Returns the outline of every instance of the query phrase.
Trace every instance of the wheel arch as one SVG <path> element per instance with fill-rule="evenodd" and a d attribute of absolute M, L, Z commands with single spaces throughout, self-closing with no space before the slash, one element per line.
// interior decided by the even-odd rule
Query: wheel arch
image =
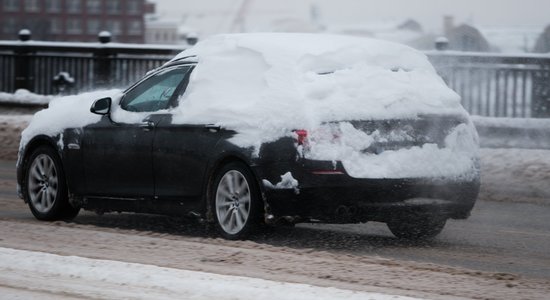
<path fill-rule="evenodd" d="M 212 222 L 214 221 L 214 217 L 209 205 L 208 204 L 208 200 L 211 196 L 212 187 L 215 176 L 220 169 L 227 164 L 234 162 L 239 162 L 246 166 L 250 172 L 254 177 L 254 183 L 260 195 L 259 196 L 265 204 L 264 190 L 259 177 L 257 173 L 253 168 L 254 164 L 252 160 L 241 153 L 237 152 L 228 152 L 221 155 L 214 160 L 211 164 L 205 177 L 204 191 L 205 189 L 203 200 L 202 200 L 206 218 L 207 221 Z"/>
<path fill-rule="evenodd" d="M 52 137 L 45 135 L 38 135 L 29 141 L 24 147 L 24 149 L 20 149 L 19 155 L 17 163 L 17 178 L 18 184 L 21 188 L 23 186 L 24 182 L 26 166 L 29 164 L 28 160 L 31 154 L 38 148 L 42 146 L 47 146 L 53 149 L 57 154 L 62 163 L 61 164 L 62 171 L 65 173 L 63 161 L 63 154 L 61 150 L 57 145 L 57 141 Z"/>

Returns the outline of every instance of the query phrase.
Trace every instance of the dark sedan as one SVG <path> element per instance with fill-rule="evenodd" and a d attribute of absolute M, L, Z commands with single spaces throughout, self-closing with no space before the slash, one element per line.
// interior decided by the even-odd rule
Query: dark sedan
<path fill-rule="evenodd" d="M 319 130 L 289 128 L 275 139 L 262 141 L 255 147 L 236 142 L 235 138 L 240 134 L 238 128 L 214 122 L 178 122 L 176 109 L 192 89 L 193 75 L 202 61 L 194 56 L 178 58 L 151 73 L 119 95 L 95 99 L 88 112 L 90 121 L 82 126 L 65 126 L 56 133 L 37 133 L 30 135 L 22 145 L 18 167 L 18 180 L 21 196 L 28 204 L 34 216 L 41 220 L 72 219 L 82 209 L 104 212 L 120 211 L 177 215 L 191 215 L 215 224 L 224 238 L 244 238 L 263 224 L 310 222 L 351 223 L 374 221 L 385 222 L 396 236 L 404 238 L 428 238 L 439 234 L 448 218 L 464 219 L 469 216 L 479 191 L 479 175 L 475 155 L 462 164 L 468 164 L 461 176 L 446 177 L 437 172 L 433 175 L 403 171 L 395 171 L 404 176 L 366 174 L 362 164 L 378 158 L 396 162 L 394 168 L 400 170 L 402 149 L 421 157 L 426 157 L 421 151 L 444 152 L 449 158 L 459 152 L 447 151 L 450 136 L 461 136 L 453 132 L 469 125 L 468 115 L 452 114 L 420 114 L 415 118 L 350 120 L 345 122 L 320 122 Z M 359 146 L 360 163 L 354 164 L 346 159 L 328 159 L 315 151 L 327 143 L 331 145 L 347 143 L 345 134 L 351 130 L 359 137 L 369 137 L 369 142 Z M 396 71 L 388 70 L 388 75 L 393 76 Z M 323 140 L 329 130 L 330 138 Z"/>

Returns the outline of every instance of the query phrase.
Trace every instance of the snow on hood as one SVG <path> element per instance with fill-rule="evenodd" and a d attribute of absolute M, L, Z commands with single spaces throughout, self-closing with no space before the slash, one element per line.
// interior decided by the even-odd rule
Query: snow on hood
<path fill-rule="evenodd" d="M 32 138 L 38 135 L 44 135 L 54 137 L 62 133 L 64 129 L 71 128 L 80 128 L 100 121 L 101 116 L 90 112 L 90 108 L 95 100 L 106 97 L 112 97 L 113 101 L 122 94 L 120 90 L 108 90 L 106 91 L 98 91 L 80 94 L 80 95 L 67 96 L 55 98 L 49 103 L 49 107 L 36 113 L 33 117 L 28 127 L 22 132 L 21 136 L 20 149 L 23 149 Z"/>
<path fill-rule="evenodd" d="M 194 47 L 179 54 L 175 60 L 189 56 L 197 56 L 198 64 L 193 73 L 187 91 L 180 101 L 174 123 L 213 123 L 248 134 L 237 136 L 234 142 L 242 146 L 249 146 L 276 139 L 293 129 L 304 129 L 313 128 L 326 121 L 405 118 L 414 118 L 421 114 L 466 114 L 460 103 L 460 97 L 448 87 L 437 74 L 425 55 L 409 47 L 390 42 L 361 38 L 315 34 L 261 33 L 249 34 L 219 35 L 200 42 Z"/>

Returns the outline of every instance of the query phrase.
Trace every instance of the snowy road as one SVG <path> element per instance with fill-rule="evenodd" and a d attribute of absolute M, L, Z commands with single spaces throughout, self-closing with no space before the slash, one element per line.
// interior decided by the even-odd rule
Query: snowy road
<path fill-rule="evenodd" d="M 295 299 L 310 300 L 335 299 L 415 300 L 414 298 L 319 287 L 303 284 L 278 282 L 239 276 L 232 276 L 159 267 L 151 265 L 85 258 L 73 256 L 63 256 L 38 252 L 0 248 L 0 280 L 6 288 L 0 298 L 5 298 L 18 295 L 18 290 L 24 290 L 23 296 L 30 297 L 56 296 L 60 299 L 73 298 L 112 299 L 212 299 L 224 300 L 237 299 L 243 300 L 262 299 L 283 299 L 290 295 Z M 19 264 L 12 264 L 17 260 Z"/>
<path fill-rule="evenodd" d="M 164 267 L 231 275 L 256 277 L 270 280 L 302 283 L 328 287 L 420 297 L 441 298 L 452 296 L 471 298 L 544 299 L 550 290 L 550 225 L 547 221 L 550 214 L 550 206 L 539 204 L 479 201 L 471 218 L 465 221 L 450 221 L 442 235 L 433 243 L 412 245 L 397 241 L 382 224 L 372 223 L 361 225 L 301 225 L 290 231 L 281 229 L 270 235 L 250 241 L 227 241 L 216 238 L 200 225 L 160 216 L 130 214 L 97 216 L 90 213 L 81 214 L 73 223 L 43 223 L 34 220 L 27 209 L 15 195 L 14 162 L 0 162 L 0 247 L 10 248 L 154 265 Z"/>

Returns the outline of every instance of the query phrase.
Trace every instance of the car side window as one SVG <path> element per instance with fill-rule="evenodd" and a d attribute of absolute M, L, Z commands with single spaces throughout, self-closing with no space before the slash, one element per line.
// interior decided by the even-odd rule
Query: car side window
<path fill-rule="evenodd" d="M 137 112 L 151 112 L 168 108 L 169 102 L 175 92 L 184 79 L 190 68 L 188 67 L 176 67 L 178 68 L 169 69 L 156 74 L 142 82 L 127 92 L 121 102 L 121 108 L 128 111 Z"/>

